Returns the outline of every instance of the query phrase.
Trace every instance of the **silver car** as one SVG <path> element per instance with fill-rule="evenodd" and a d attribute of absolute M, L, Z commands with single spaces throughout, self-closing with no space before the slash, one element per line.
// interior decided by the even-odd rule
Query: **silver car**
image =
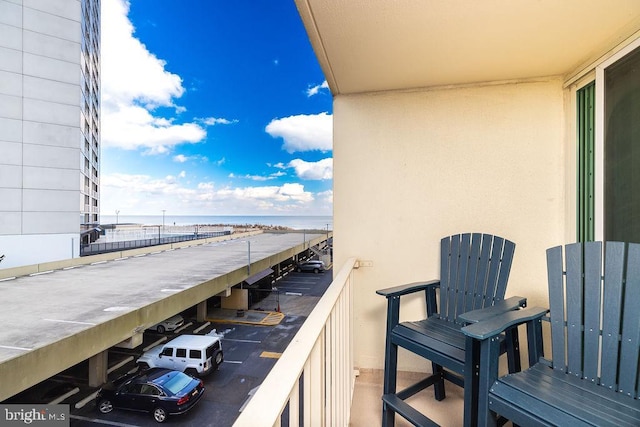
<path fill-rule="evenodd" d="M 154 330 L 162 334 L 168 331 L 173 331 L 184 325 L 184 318 L 180 315 L 175 315 L 149 328 L 150 330 Z"/>
<path fill-rule="evenodd" d="M 312 272 L 316 274 L 320 272 L 325 271 L 325 266 L 323 261 L 319 260 L 310 260 L 298 264 L 296 270 L 299 272 Z"/>

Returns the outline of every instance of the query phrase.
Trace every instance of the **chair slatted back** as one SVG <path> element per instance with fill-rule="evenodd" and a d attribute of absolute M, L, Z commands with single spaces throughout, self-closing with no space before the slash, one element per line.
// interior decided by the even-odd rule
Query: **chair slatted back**
<path fill-rule="evenodd" d="M 627 244 L 620 242 L 589 242 L 565 245 L 564 264 L 562 246 L 547 249 L 547 255 L 552 351 L 552 367 L 636 398 L 639 392 L 638 370 L 640 351 L 640 244 Z"/>
<path fill-rule="evenodd" d="M 443 238 L 441 242 L 441 258 L 440 317 L 453 322 L 457 321 L 458 315 L 468 311 L 493 305 L 496 301 L 503 300 L 512 263 L 515 246 L 513 242 L 502 238 L 486 234 L 474 233 L 466 233 Z"/>

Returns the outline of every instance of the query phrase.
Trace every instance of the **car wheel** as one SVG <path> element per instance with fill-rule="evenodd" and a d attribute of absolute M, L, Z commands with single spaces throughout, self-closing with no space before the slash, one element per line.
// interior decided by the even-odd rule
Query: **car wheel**
<path fill-rule="evenodd" d="M 216 370 L 217 369 L 219 369 L 219 367 L 223 360 L 223 354 L 222 352 L 218 352 L 215 357 Z"/>
<path fill-rule="evenodd" d="M 161 407 L 156 407 L 153 411 L 153 416 L 156 422 L 161 423 L 163 423 L 167 418 L 167 414 L 165 410 Z"/>
<path fill-rule="evenodd" d="M 165 327 L 162 325 L 158 325 L 157 328 L 157 332 L 161 334 L 163 334 L 165 331 Z"/>
<path fill-rule="evenodd" d="M 193 377 L 197 377 L 198 375 L 198 371 L 195 369 L 193 368 L 189 368 L 185 370 L 185 374 L 189 375 Z"/>
<path fill-rule="evenodd" d="M 144 362 L 140 362 L 139 364 L 138 362 L 138 371 L 140 372 L 149 369 L 149 365 L 148 364 Z"/>
<path fill-rule="evenodd" d="M 313 274 L 318 274 L 319 273 L 319 269 L 318 268 L 314 268 L 313 272 L 315 273 Z"/>
<path fill-rule="evenodd" d="M 297 272 L 302 272 L 302 270 L 299 266 L 297 269 Z"/>
<path fill-rule="evenodd" d="M 100 412 L 104 414 L 111 412 L 113 410 L 113 406 L 111 401 L 107 399 L 101 399 L 98 403 L 97 407 Z"/>

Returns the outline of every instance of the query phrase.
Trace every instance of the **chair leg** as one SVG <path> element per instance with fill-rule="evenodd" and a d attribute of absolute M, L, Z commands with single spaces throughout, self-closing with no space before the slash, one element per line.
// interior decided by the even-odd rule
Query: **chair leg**
<path fill-rule="evenodd" d="M 432 362 L 433 375 L 438 378 L 434 384 L 434 389 L 435 399 L 438 401 L 444 400 L 446 396 L 445 389 L 444 380 L 443 367 L 442 366 Z"/>
<path fill-rule="evenodd" d="M 390 337 L 388 337 L 386 345 L 385 354 L 384 381 L 383 394 L 396 394 L 397 376 L 397 364 L 398 350 L 397 345 L 391 343 Z M 382 427 L 394 427 L 395 423 L 395 412 L 387 404 L 383 402 Z"/>
<path fill-rule="evenodd" d="M 478 427 L 478 410 L 479 382 L 480 346 L 479 342 L 467 336 L 465 344 L 465 362 L 464 385 L 464 414 L 463 425 L 466 427 Z"/>
<path fill-rule="evenodd" d="M 384 401 L 383 404 L 382 426 L 383 427 L 394 427 L 395 423 L 395 413 L 392 409 L 387 407 L 387 405 Z"/>
<path fill-rule="evenodd" d="M 521 361 L 519 344 L 518 331 L 516 328 L 511 328 L 506 331 L 505 335 L 506 347 L 508 366 L 509 373 L 521 372 Z"/>

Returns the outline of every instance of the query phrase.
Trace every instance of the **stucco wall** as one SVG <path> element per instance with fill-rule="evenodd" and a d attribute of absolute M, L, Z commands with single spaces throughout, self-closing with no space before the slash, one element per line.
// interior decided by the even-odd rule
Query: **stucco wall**
<path fill-rule="evenodd" d="M 438 277 L 439 241 L 441 237 L 462 232 L 485 232 L 502 236 L 517 243 L 508 294 L 528 296 L 530 303 L 546 305 L 546 248 L 565 242 L 565 182 L 563 89 L 561 79 L 424 91 L 338 96 L 334 103 L 334 209 L 335 265 L 340 266 L 348 256 L 372 261 L 372 267 L 361 267 L 356 274 L 354 305 L 356 367 L 380 369 L 383 365 L 384 330 L 386 314 L 386 299 L 375 294 L 375 289 Z M 407 299 L 401 310 L 401 319 L 424 317 L 424 302 L 417 297 Z M 424 371 L 426 364 L 401 354 L 400 369 Z"/>

